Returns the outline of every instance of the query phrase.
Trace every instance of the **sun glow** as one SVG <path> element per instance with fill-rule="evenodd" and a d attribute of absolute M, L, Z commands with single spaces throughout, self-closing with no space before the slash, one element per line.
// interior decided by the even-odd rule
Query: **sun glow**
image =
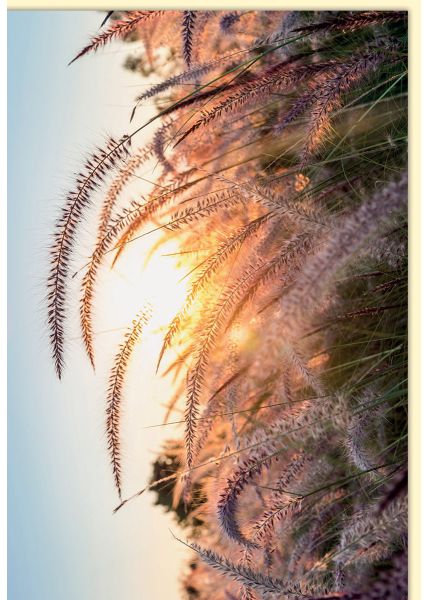
<path fill-rule="evenodd" d="M 107 323 L 117 323 L 119 327 L 128 327 L 138 312 L 146 307 L 150 308 L 152 315 L 144 336 L 145 346 L 150 345 L 154 351 L 155 347 L 160 348 L 161 339 L 168 325 L 185 301 L 187 282 L 185 277 L 190 269 L 188 264 L 181 259 L 178 242 L 172 239 L 160 244 L 161 234 L 154 233 L 137 239 L 129 244 L 126 250 L 110 271 L 105 273 L 103 280 L 103 300 L 102 313 Z"/>

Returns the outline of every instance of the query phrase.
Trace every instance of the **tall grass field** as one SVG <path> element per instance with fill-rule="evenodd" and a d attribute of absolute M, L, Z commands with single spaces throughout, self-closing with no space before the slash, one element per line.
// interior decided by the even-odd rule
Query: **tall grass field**
<path fill-rule="evenodd" d="M 300 599 L 311 600 L 404 600 L 407 596 L 407 214 L 408 208 L 407 13 L 398 11 L 216 11 L 140 10 L 107 13 L 101 28 L 71 60 L 74 69 L 113 42 L 132 49 L 123 65 L 140 75 L 141 85 L 121 136 L 94 140 L 66 197 L 52 233 L 45 305 L 53 365 L 59 379 L 66 370 L 70 337 L 80 335 L 88 361 L 96 370 L 98 343 L 94 323 L 108 295 L 102 273 L 126 263 L 140 239 L 153 237 L 152 249 L 131 260 L 150 261 L 153 253 L 174 244 L 175 268 L 183 270 L 186 293 L 175 316 L 164 320 L 156 377 L 172 376 L 177 387 L 171 397 L 159 397 L 171 436 L 153 459 L 153 477 L 137 490 L 127 489 L 123 424 L 129 372 L 140 368 L 132 353 L 140 343 L 144 354 L 144 333 L 158 307 L 144 302 L 118 345 L 105 386 L 105 448 L 117 494 L 117 510 L 126 511 L 147 489 L 155 490 L 157 501 L 177 516 L 176 543 L 188 545 L 188 563 L 183 569 L 181 587 L 183 599 L 218 600 Z M 76 266 L 79 232 L 90 228 L 91 254 Z M 78 308 L 81 332 L 74 328 L 69 314 Z M 79 300 L 69 290 L 78 280 Z M 147 105 L 156 106 L 155 116 L 149 116 Z M 96 228 L 87 215 L 97 212 Z M 159 268 L 158 280 L 169 277 Z"/>

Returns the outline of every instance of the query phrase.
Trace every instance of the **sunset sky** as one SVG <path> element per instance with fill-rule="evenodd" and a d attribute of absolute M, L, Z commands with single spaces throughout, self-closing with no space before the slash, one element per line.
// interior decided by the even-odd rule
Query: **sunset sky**
<path fill-rule="evenodd" d="M 9 371 L 8 410 L 9 596 L 11 600 L 67 600 L 179 598 L 177 581 L 187 552 L 170 535 L 178 526 L 158 507 L 152 507 L 153 494 L 143 495 L 113 517 L 112 510 L 117 504 L 104 436 L 105 390 L 111 356 L 136 308 L 147 296 L 138 292 L 135 306 L 122 306 L 121 317 L 114 312 L 134 282 L 131 273 L 120 267 L 106 292 L 105 322 L 111 329 L 97 337 L 101 368 L 95 377 L 84 359 L 75 313 L 71 315 L 72 346 L 67 354 L 68 368 L 61 384 L 54 376 L 45 324 L 44 296 L 50 232 L 58 209 L 84 154 L 102 141 L 104 133 L 123 134 L 129 126 L 129 113 L 141 79 L 121 68 L 128 49 L 116 44 L 67 68 L 67 63 L 102 22 L 103 13 L 39 11 L 35 12 L 9 12 L 8 84 L 9 126 L 8 139 L 9 173 L 8 231 Z M 143 429 L 162 420 L 164 410 L 159 401 L 169 384 L 152 382 L 158 338 L 149 335 L 150 343 L 136 352 L 125 412 L 126 496 L 144 486 L 150 474 L 150 463 L 167 431 L 163 428 Z M 140 269 L 139 258 L 145 249 L 144 240 L 130 252 L 130 263 Z M 150 273 L 161 274 L 162 262 Z"/>

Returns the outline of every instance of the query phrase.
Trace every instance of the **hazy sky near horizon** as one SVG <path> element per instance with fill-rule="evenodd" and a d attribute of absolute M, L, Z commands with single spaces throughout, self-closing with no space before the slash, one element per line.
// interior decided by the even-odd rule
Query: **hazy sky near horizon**
<path fill-rule="evenodd" d="M 178 531 L 172 517 L 153 505 L 153 494 L 144 495 L 113 516 L 112 511 L 117 502 L 108 460 L 104 430 L 105 367 L 111 359 L 110 347 L 124 331 L 120 320 L 116 337 L 100 336 L 101 375 L 94 376 L 85 360 L 78 340 L 68 354 L 69 367 L 61 384 L 55 378 L 50 357 L 43 302 L 48 259 L 46 250 L 55 214 L 83 154 L 101 141 L 103 133 L 122 134 L 128 127 L 130 110 L 140 79 L 120 67 L 129 49 L 117 44 L 67 67 L 68 61 L 99 27 L 104 14 L 92 11 L 8 11 L 8 441 L 8 557 L 9 600 L 133 600 L 149 598 L 179 598 L 177 581 L 187 552 L 172 538 L 170 530 Z M 144 486 L 150 473 L 150 462 L 165 435 L 163 428 L 144 430 L 144 426 L 161 421 L 164 409 L 158 404 L 165 383 L 148 385 L 154 366 L 143 350 L 136 352 L 135 363 L 143 365 L 135 377 L 138 384 L 129 388 L 124 427 L 134 433 L 125 449 L 125 461 L 130 465 L 126 493 L 133 493 Z M 117 304 L 118 290 L 112 286 L 108 295 L 112 308 Z M 126 273 L 117 274 L 126 282 Z"/>

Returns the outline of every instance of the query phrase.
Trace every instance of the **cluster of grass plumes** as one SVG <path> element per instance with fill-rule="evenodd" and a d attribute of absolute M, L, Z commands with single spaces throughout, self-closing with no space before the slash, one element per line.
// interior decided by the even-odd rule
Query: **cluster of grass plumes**
<path fill-rule="evenodd" d="M 151 488 L 167 489 L 171 499 L 161 498 L 192 526 L 194 558 L 182 586 L 187 598 L 404 598 L 406 594 L 407 483 L 407 19 L 403 12 L 131 11 L 115 19 L 77 56 L 82 56 L 120 36 L 142 41 L 144 61 L 158 48 L 173 47 L 177 68 L 172 74 L 138 95 L 131 114 L 131 129 L 120 142 L 110 141 L 84 168 L 60 218 L 53 240 L 48 303 L 53 355 L 58 374 L 62 373 L 69 263 L 77 231 L 96 186 L 105 190 L 92 256 L 84 266 L 81 301 L 81 337 L 92 365 L 96 357 L 93 336 L 94 295 L 102 262 L 126 260 L 128 245 L 155 230 L 164 233 L 158 244 L 175 238 L 181 247 L 180 259 L 188 268 L 188 293 L 182 308 L 166 327 L 157 373 L 174 373 L 179 391 L 169 400 L 168 421 L 173 411 L 180 411 L 175 442 L 169 445 L 167 464 L 175 468 L 163 473 L 159 462 Z M 108 390 L 107 437 L 115 482 L 123 507 L 120 453 L 120 409 L 124 380 L 134 345 L 146 317 L 144 312 L 118 351 Z M 154 169 L 154 187 L 140 197 L 126 192 L 143 167 Z M 163 100 L 156 118 L 145 119 L 142 103 L 154 98 Z M 135 142 L 140 132 L 153 122 L 159 123 L 151 141 L 140 148 Z"/>

